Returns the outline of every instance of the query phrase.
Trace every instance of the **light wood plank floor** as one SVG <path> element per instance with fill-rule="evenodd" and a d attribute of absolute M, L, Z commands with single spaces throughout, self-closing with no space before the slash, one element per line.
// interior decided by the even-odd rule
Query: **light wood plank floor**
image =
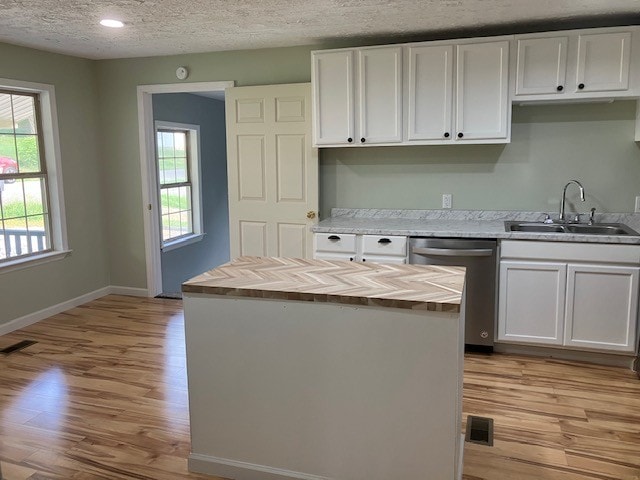
<path fill-rule="evenodd" d="M 186 460 L 190 447 L 182 308 L 181 301 L 108 296 L 0 338 L 0 349 L 24 338 L 39 342 L 22 351 L 0 357 L 0 459 L 6 480 L 85 479 L 190 479 L 213 478 L 187 473 Z M 632 372 L 623 369 L 508 355 L 468 355 L 465 364 L 464 413 L 492 417 L 495 421 L 495 446 L 465 445 L 464 480 L 636 480 L 640 479 L 640 381 Z"/>

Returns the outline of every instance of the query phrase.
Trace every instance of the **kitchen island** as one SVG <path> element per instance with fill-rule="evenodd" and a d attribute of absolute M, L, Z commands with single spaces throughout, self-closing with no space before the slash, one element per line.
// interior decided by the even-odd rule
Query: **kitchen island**
<path fill-rule="evenodd" d="M 358 264 L 346 262 L 273 258 L 242 257 L 183 284 L 192 447 L 189 470 L 242 480 L 309 479 L 369 480 L 397 478 L 405 479 L 460 479 L 462 462 L 461 417 L 464 321 L 460 319 L 465 269 L 452 267 Z"/>

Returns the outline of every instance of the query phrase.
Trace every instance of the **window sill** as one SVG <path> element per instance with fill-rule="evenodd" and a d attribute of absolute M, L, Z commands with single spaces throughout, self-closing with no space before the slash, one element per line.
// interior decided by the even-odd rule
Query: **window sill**
<path fill-rule="evenodd" d="M 187 236 L 164 244 L 161 249 L 163 253 L 183 247 L 192 244 L 196 243 L 200 241 L 204 238 L 205 234 L 195 234 L 193 235 Z"/>
<path fill-rule="evenodd" d="M 64 250 L 58 251 L 48 252 L 40 255 L 21 258 L 1 263 L 0 266 L 0 274 L 2 274 L 43 264 L 63 259 L 64 258 L 71 254 L 72 250 Z"/>

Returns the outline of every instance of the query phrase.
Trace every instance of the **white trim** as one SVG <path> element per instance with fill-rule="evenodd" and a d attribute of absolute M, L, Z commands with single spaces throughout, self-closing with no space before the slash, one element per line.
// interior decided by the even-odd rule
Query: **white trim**
<path fill-rule="evenodd" d="M 73 252 L 70 250 L 64 250 L 60 251 L 49 251 L 41 254 L 28 256 L 5 262 L 0 265 L 0 275 L 14 271 L 24 269 L 51 262 L 60 260 L 65 258 Z"/>
<path fill-rule="evenodd" d="M 144 297 L 148 297 L 148 290 L 145 288 L 140 288 L 121 286 L 112 286 L 114 285 L 108 287 L 108 294 L 122 295 L 127 296 Z"/>
<path fill-rule="evenodd" d="M 154 140 L 155 135 L 154 128 L 152 102 L 152 94 L 165 93 L 188 93 L 214 91 L 222 91 L 235 85 L 234 81 L 181 83 L 152 85 L 139 85 L 137 89 L 141 179 L 142 185 L 144 230 L 145 238 L 145 253 L 148 295 L 153 297 L 161 293 L 162 283 L 160 256 L 160 231 L 158 215 L 153 212 L 154 206 L 157 211 L 157 195 L 157 187 L 153 174 L 155 167 Z"/>
<path fill-rule="evenodd" d="M 202 454 L 190 453 L 188 460 L 188 471 L 193 472 L 202 473 L 240 480 L 290 480 L 294 479 L 303 480 L 329 480 L 329 477 L 325 477 L 249 463 L 228 459 L 220 458 Z"/>
<path fill-rule="evenodd" d="M 104 287 L 99 289 L 60 303 L 29 314 L 23 316 L 0 325 L 0 336 L 13 331 L 33 324 L 45 319 L 101 297 L 109 293 L 109 287 Z"/>
<path fill-rule="evenodd" d="M 44 154 L 47 170 L 47 186 L 49 201 L 51 221 L 51 240 L 54 253 L 63 253 L 69 250 L 68 243 L 61 161 L 61 152 L 60 148 L 55 89 L 54 85 L 36 83 L 4 78 L 0 78 L 0 86 L 19 91 L 38 93 L 40 97 L 40 110 L 42 134 L 44 146 Z M 12 262 L 0 264 L 0 271 L 5 271 L 5 266 Z M 45 258 L 46 254 L 37 257 Z"/>
<path fill-rule="evenodd" d="M 201 233 L 202 234 L 195 234 L 179 238 L 166 243 L 161 247 L 161 251 L 164 253 L 189 245 L 196 243 L 200 241 L 204 238 L 205 234 Z"/>
<path fill-rule="evenodd" d="M 116 286 L 107 286 L 96 290 L 29 314 L 20 317 L 0 325 L 0 336 L 36 323 L 52 316 L 66 311 L 78 306 L 110 294 L 144 297 L 148 296 L 148 289 L 139 288 Z"/>

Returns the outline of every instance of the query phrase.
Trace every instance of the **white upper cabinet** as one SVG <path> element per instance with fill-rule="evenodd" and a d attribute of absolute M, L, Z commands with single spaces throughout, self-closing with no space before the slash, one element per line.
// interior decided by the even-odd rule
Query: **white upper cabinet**
<path fill-rule="evenodd" d="M 515 38 L 517 52 L 513 62 L 515 78 L 514 101 L 582 100 L 587 99 L 636 97 L 640 92 L 640 66 L 637 61 L 632 63 L 631 51 L 640 48 L 640 37 L 637 27 L 616 27 L 599 29 L 520 35 Z"/>
<path fill-rule="evenodd" d="M 312 61 L 314 124 L 313 132 L 314 144 L 323 145 L 348 143 L 349 139 L 353 140 L 355 134 L 354 59 L 354 50 L 345 51 L 313 52 Z"/>
<path fill-rule="evenodd" d="M 567 59 L 568 37 L 561 37 L 517 39 L 516 88 L 516 95 L 558 94 L 564 92 L 565 86 Z"/>
<path fill-rule="evenodd" d="M 360 49 L 358 53 L 359 79 L 358 85 L 359 95 L 359 136 L 357 140 L 361 143 L 387 143 L 400 142 L 402 138 L 402 51 L 401 47 L 382 47 Z"/>
<path fill-rule="evenodd" d="M 595 92 L 625 90 L 629 88 L 630 53 L 631 37 L 631 32 L 620 32 L 618 33 L 586 34 L 578 36 L 576 91 L 581 92 Z"/>
<path fill-rule="evenodd" d="M 508 138 L 510 122 L 510 104 L 508 96 L 508 61 L 509 41 L 504 41 L 467 44 L 457 45 L 456 92 L 456 140 L 460 141 L 477 140 L 504 140 Z"/>
<path fill-rule="evenodd" d="M 383 145 L 415 145 L 473 143 L 508 143 L 510 139 L 512 102 L 579 102 L 599 99 L 640 98 L 640 26 L 627 26 L 494 37 L 318 51 L 312 52 L 313 128 L 313 145 L 323 147 Z"/>
<path fill-rule="evenodd" d="M 509 42 L 505 41 L 457 44 L 414 44 L 406 47 L 407 69 L 406 97 L 407 125 L 404 141 L 408 144 L 443 144 L 460 142 L 473 143 L 505 143 L 509 141 L 510 123 L 510 105 L 508 95 L 508 60 Z"/>
<path fill-rule="evenodd" d="M 322 51 L 312 52 L 312 80 L 314 106 L 314 144 L 336 146 L 390 143 L 396 143 L 402 141 L 402 47 L 387 46 L 332 51 Z"/>
<path fill-rule="evenodd" d="M 415 45 L 407 48 L 408 61 L 407 74 L 408 79 L 407 102 L 407 140 L 444 140 L 453 138 L 452 133 L 452 125 L 453 61 L 454 47 L 450 45 Z"/>

